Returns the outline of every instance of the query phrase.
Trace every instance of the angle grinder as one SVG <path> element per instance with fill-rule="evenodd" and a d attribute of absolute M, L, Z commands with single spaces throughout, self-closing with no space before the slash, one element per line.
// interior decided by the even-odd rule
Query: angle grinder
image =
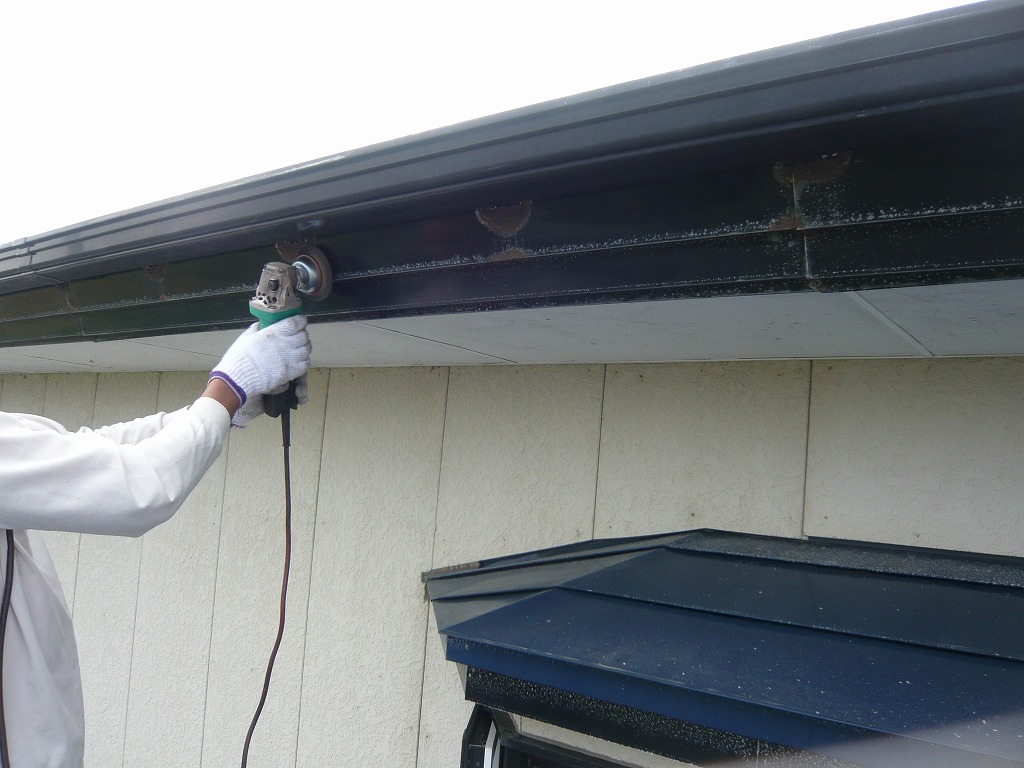
<path fill-rule="evenodd" d="M 275 247 L 284 261 L 276 261 L 265 264 L 254 297 L 249 301 L 250 313 L 258 320 L 261 329 L 304 311 L 301 295 L 313 301 L 323 301 L 332 291 L 333 275 L 331 266 L 323 252 L 314 245 L 303 243 L 296 244 L 280 243 Z M 292 382 L 281 390 L 264 396 L 264 411 L 275 418 L 285 411 L 297 408 L 296 382 Z"/>

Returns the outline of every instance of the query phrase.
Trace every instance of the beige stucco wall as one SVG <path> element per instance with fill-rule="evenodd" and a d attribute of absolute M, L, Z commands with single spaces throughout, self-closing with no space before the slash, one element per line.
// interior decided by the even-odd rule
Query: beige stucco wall
<path fill-rule="evenodd" d="M 711 527 L 787 536 L 835 536 L 1023 556 L 1024 358 L 922 361 L 758 362 L 693 364 L 317 370 L 311 377 L 311 401 L 296 414 L 293 427 L 294 549 L 287 632 L 249 764 L 264 766 L 454 766 L 468 712 L 453 665 L 446 663 L 420 583 L 421 572 L 444 565 L 590 538 Z M 267 419 L 232 435 L 222 457 L 173 521 L 137 540 L 54 534 L 49 539 L 74 615 L 82 659 L 88 722 L 88 766 L 236 766 L 276 627 L 283 535 L 278 424 Z M 72 427 L 105 423 L 187 403 L 205 382 L 200 374 L 0 376 L 0 409 L 43 413 Z"/>

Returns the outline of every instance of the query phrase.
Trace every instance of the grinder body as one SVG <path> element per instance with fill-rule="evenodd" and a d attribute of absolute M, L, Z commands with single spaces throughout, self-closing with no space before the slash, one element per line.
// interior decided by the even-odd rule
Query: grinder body
<path fill-rule="evenodd" d="M 277 245 L 277 250 L 285 260 L 267 263 L 262 272 L 255 296 L 250 301 L 250 312 L 259 320 L 261 329 L 290 316 L 304 312 L 300 295 L 315 301 L 321 301 L 329 295 L 332 285 L 332 270 L 327 258 L 319 248 L 309 244 L 292 245 L 283 243 Z"/>
<path fill-rule="evenodd" d="M 298 295 L 295 270 L 294 266 L 281 262 L 271 262 L 264 265 L 255 296 L 249 302 L 250 313 L 258 319 L 261 330 L 290 316 L 303 313 L 304 309 Z"/>
<path fill-rule="evenodd" d="M 323 300 L 330 293 L 332 282 L 331 266 L 321 250 L 310 245 L 293 246 L 278 244 L 278 252 L 289 261 L 285 262 L 276 261 L 265 264 L 254 296 L 249 303 L 250 313 L 257 319 L 262 330 L 288 317 L 303 313 L 304 309 L 300 296 L 305 296 L 315 301 Z M 297 408 L 298 402 L 296 391 L 297 382 L 293 382 L 277 391 L 264 396 L 264 411 L 274 418 L 289 410 Z"/>

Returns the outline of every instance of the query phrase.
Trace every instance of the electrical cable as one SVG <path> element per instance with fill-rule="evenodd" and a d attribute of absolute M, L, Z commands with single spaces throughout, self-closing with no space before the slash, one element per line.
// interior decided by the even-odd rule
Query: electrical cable
<path fill-rule="evenodd" d="M 290 466 L 290 409 L 286 407 L 280 413 L 282 428 L 285 498 L 285 546 L 284 569 L 280 600 L 280 615 L 278 631 L 268 663 L 261 696 L 246 737 L 242 753 L 241 768 L 246 768 L 251 741 L 255 729 L 267 699 L 273 669 L 277 654 L 281 644 L 285 627 L 286 608 L 292 545 L 292 516 Z"/>
<path fill-rule="evenodd" d="M 3 667 L 7 621 L 9 615 L 14 576 L 14 558 L 15 554 L 14 533 L 13 529 L 6 529 L 6 538 L 7 548 L 6 555 L 5 580 L 2 601 L 0 605 L 0 767 L 5 768 L 10 768 L 9 749 L 6 724 L 6 713 L 3 695 Z"/>

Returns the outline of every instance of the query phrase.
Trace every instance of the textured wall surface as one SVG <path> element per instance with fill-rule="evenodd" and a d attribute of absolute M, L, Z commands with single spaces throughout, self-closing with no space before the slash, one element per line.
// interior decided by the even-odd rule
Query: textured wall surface
<path fill-rule="evenodd" d="M 805 533 L 824 536 L 1022 556 L 1024 552 L 1024 473 L 1021 461 L 1024 452 L 1024 363 L 1020 357 L 934 361 L 878 361 L 868 365 L 845 362 L 814 362 Z"/>
<path fill-rule="evenodd" d="M 608 367 L 600 451 L 596 523 L 597 537 L 622 536 L 709 527 L 726 528 L 782 536 L 799 536 L 802 512 L 810 363 L 804 362 L 766 362 L 758 363 L 719 363 Z"/>
<path fill-rule="evenodd" d="M 814 361 L 686 364 L 318 370 L 310 376 L 310 400 L 293 422 L 294 548 L 287 631 L 249 765 L 307 767 L 329 765 L 446 767 L 457 765 L 461 734 L 469 714 L 454 666 L 445 661 L 419 575 L 432 568 L 590 538 L 712 527 L 788 536 L 836 536 L 1024 556 L 1020 517 L 1024 486 L 1019 459 L 1024 450 L 1024 359 L 996 358 L 934 361 Z M 47 537 L 74 615 L 83 667 L 88 727 L 88 766 L 237 766 L 275 633 L 283 549 L 283 516 L 280 433 L 276 422 L 265 419 L 231 435 L 223 455 L 174 519 L 138 540 L 50 533 Z M 1 376 L 0 409 L 44 414 L 71 427 L 103 424 L 189 403 L 205 379 L 192 373 Z"/>

